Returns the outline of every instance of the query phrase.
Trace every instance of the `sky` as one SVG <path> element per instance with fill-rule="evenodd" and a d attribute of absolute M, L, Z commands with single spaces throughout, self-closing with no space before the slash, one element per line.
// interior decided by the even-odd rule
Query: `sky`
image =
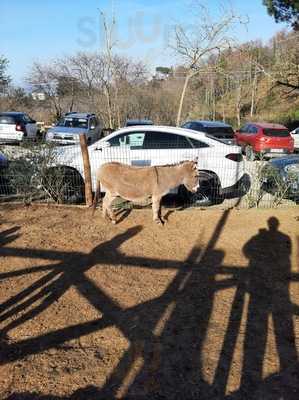
<path fill-rule="evenodd" d="M 115 52 L 147 63 L 152 71 L 157 66 L 171 66 L 177 62 L 167 48 L 167 38 L 172 26 L 179 23 L 185 26 L 196 23 L 198 17 L 194 13 L 194 0 L 76 0 L 0 0 L 0 54 L 5 56 L 10 62 L 9 73 L 15 84 L 22 86 L 33 62 L 43 62 L 81 51 L 91 52 L 101 50 L 103 46 L 103 30 L 100 21 L 100 10 L 104 11 L 107 16 L 111 16 L 113 9 L 117 23 Z M 285 28 L 285 24 L 278 24 L 267 14 L 267 10 L 262 4 L 262 0 L 230 0 L 229 5 L 240 15 L 250 19 L 246 26 L 242 25 L 235 28 L 233 34 L 240 43 L 251 40 L 260 39 L 266 42 L 278 31 Z M 212 16 L 221 15 L 219 8 L 224 1 L 215 0 L 206 1 Z"/>

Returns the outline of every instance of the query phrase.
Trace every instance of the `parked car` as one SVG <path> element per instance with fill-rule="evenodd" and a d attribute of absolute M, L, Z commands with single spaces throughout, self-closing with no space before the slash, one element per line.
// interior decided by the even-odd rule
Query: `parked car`
<path fill-rule="evenodd" d="M 295 129 L 290 132 L 291 135 L 294 140 L 294 150 L 299 150 L 299 127 Z"/>
<path fill-rule="evenodd" d="M 279 194 L 284 198 L 292 199 L 297 202 L 299 201 L 299 155 L 290 155 L 290 156 L 273 159 L 266 164 L 262 171 L 262 186 L 264 190 L 272 194 L 279 191 Z"/>
<path fill-rule="evenodd" d="M 46 134 L 46 141 L 53 142 L 60 144 L 79 144 L 79 134 L 85 134 L 88 143 L 90 144 L 97 140 L 101 137 L 102 129 L 101 125 L 98 120 L 95 114 L 85 113 L 71 112 L 73 113 L 68 113 L 60 120 L 57 123 L 54 127 L 49 129 Z"/>
<path fill-rule="evenodd" d="M 141 125 L 153 125 L 153 121 L 152 121 L 148 119 L 128 119 L 125 124 L 125 128 L 126 127 Z"/>
<path fill-rule="evenodd" d="M 198 157 L 198 167 L 200 174 L 201 185 L 195 197 L 190 197 L 191 193 L 181 192 L 182 195 L 186 196 L 192 201 L 202 202 L 207 204 L 219 201 L 223 195 L 234 191 L 242 181 L 244 174 L 244 165 L 240 147 L 227 145 L 207 136 L 203 133 L 175 127 L 170 127 L 150 125 L 146 126 L 137 126 L 119 129 L 88 147 L 90 160 L 93 185 L 95 190 L 96 176 L 96 171 L 101 164 L 112 161 L 117 161 L 131 165 L 140 166 L 150 166 L 171 164 L 186 160 L 192 160 Z M 82 156 L 78 147 L 66 148 L 57 148 L 57 158 L 56 162 L 60 169 L 64 169 L 65 173 L 77 180 L 83 182 L 84 177 Z M 78 189 L 78 197 L 82 196 L 82 190 Z M 177 188 L 173 191 L 177 193 L 181 189 Z"/>
<path fill-rule="evenodd" d="M 20 143 L 26 139 L 31 140 L 36 140 L 37 138 L 38 128 L 35 120 L 29 117 L 26 113 L 20 112 L 2 112 L 0 115 L 0 142 L 5 143 Z"/>
<path fill-rule="evenodd" d="M 233 127 L 228 124 L 218 121 L 193 120 L 191 121 L 187 121 L 180 127 L 206 133 L 206 135 L 219 140 L 224 143 L 231 144 L 235 144 L 235 137 Z"/>
<path fill-rule="evenodd" d="M 246 160 L 252 161 L 259 157 L 273 157 L 293 153 L 294 149 L 294 140 L 285 126 L 277 124 L 265 123 L 247 123 L 240 129 L 236 131 L 236 136 L 237 144 L 241 146 L 246 156 Z"/>

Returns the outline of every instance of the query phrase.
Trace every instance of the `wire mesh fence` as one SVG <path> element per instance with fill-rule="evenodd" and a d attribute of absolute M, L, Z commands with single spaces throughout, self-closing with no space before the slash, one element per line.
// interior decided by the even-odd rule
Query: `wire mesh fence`
<path fill-rule="evenodd" d="M 179 142 L 171 143 L 170 138 L 165 135 L 163 140 L 158 143 L 154 140 L 146 142 L 142 135 L 137 134 L 128 141 L 126 137 L 119 137 L 100 147 L 96 142 L 88 147 L 91 168 L 92 186 L 94 191 L 96 186 L 96 172 L 100 165 L 109 162 L 117 162 L 138 167 L 146 167 L 170 165 L 176 164 L 186 160 L 198 159 L 199 183 L 199 189 L 194 193 L 190 192 L 183 184 L 171 189 L 168 195 L 163 200 L 164 205 L 178 207 L 202 207 L 220 204 L 223 208 L 235 206 L 247 208 L 254 207 L 274 207 L 288 205 L 295 205 L 299 198 L 299 171 L 293 168 L 287 175 L 282 175 L 280 171 L 274 169 L 266 160 L 246 161 L 238 153 L 220 152 L 199 142 L 189 143 Z M 71 204 L 84 204 L 85 198 L 84 175 L 84 169 L 80 145 L 59 146 L 55 143 L 40 142 L 38 143 L 29 143 L 17 146 L 9 145 L 0 145 L 1 158 L 0 167 L 0 202 L 6 202 L 16 200 L 28 203 L 35 201 L 64 203 Z M 127 207 L 132 207 L 132 203 L 120 199 L 116 206 Z"/>

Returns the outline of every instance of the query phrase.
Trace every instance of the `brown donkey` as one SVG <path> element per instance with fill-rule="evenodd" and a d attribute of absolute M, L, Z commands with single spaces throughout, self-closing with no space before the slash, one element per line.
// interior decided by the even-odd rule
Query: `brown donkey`
<path fill-rule="evenodd" d="M 116 219 L 112 209 L 112 201 L 119 196 L 126 200 L 139 203 L 149 198 L 152 199 L 153 220 L 159 223 L 165 223 L 161 217 L 161 200 L 163 196 L 176 187 L 183 185 L 191 192 L 196 192 L 199 186 L 199 179 L 197 167 L 197 161 L 185 161 L 177 164 L 161 166 L 147 167 L 141 167 L 131 166 L 115 162 L 105 163 L 97 170 L 97 184 L 96 191 L 93 203 L 93 213 L 95 209 L 100 195 L 101 185 L 105 188 L 106 193 L 103 202 L 103 217 L 108 216 L 114 224 Z"/>

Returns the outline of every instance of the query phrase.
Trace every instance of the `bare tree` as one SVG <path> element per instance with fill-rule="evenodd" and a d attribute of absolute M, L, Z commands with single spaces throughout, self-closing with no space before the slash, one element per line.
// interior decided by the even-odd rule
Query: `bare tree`
<path fill-rule="evenodd" d="M 289 89 L 288 94 L 293 94 L 294 92 L 298 94 L 299 90 L 299 36 L 298 32 L 289 32 L 281 31 L 272 40 L 272 45 L 274 56 L 270 65 L 264 65 L 262 61 L 258 60 L 254 61 L 256 67 L 256 71 L 265 75 L 272 83 L 273 87 L 277 87 L 281 86 Z"/>
<path fill-rule="evenodd" d="M 214 53 L 221 54 L 219 53 L 233 45 L 234 41 L 230 33 L 234 24 L 242 22 L 240 18 L 231 10 L 223 12 L 221 17 L 216 20 L 211 18 L 209 11 L 203 4 L 198 3 L 196 12 L 197 18 L 190 31 L 190 25 L 187 29 L 182 25 L 176 25 L 174 28 L 174 36 L 171 41 L 170 46 L 183 61 L 187 72 L 186 73 L 179 103 L 176 121 L 177 126 L 180 124 L 183 104 L 186 92 L 190 79 L 201 72 L 205 60 Z"/>
<path fill-rule="evenodd" d="M 113 78 L 113 50 L 117 42 L 114 39 L 114 33 L 116 22 L 115 16 L 113 12 L 110 22 L 102 10 L 100 12 L 104 31 L 104 35 L 105 43 L 103 54 L 104 62 L 104 80 L 103 78 L 104 92 L 106 97 L 107 103 L 108 118 L 109 128 L 113 129 L 112 104 L 112 94 L 111 85 Z"/>
<path fill-rule="evenodd" d="M 28 77 L 27 76 L 27 81 L 37 90 L 41 91 L 46 94 L 47 98 L 50 102 L 51 105 L 54 111 L 55 116 L 57 119 L 61 117 L 62 113 L 61 97 L 57 93 L 58 79 L 60 75 L 56 68 L 54 64 L 47 65 L 35 62 L 32 67 L 31 71 Z"/>
<path fill-rule="evenodd" d="M 87 105 L 89 110 L 95 110 L 95 100 L 96 90 L 100 90 L 102 86 L 103 79 L 104 73 L 104 61 L 100 54 L 96 53 L 90 53 L 80 52 L 62 61 L 67 67 L 71 74 L 76 80 L 80 82 L 83 92 L 87 97 Z"/>

